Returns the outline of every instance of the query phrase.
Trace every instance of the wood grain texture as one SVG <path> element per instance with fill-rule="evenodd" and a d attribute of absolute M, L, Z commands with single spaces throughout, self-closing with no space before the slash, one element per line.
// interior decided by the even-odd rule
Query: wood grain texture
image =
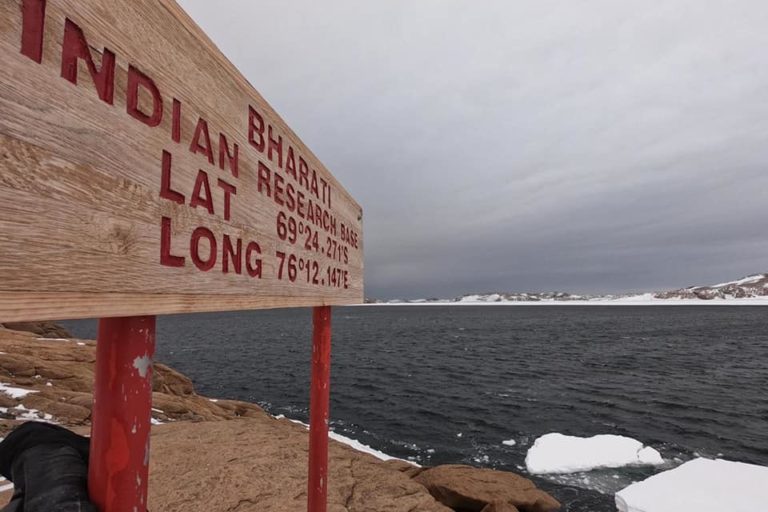
<path fill-rule="evenodd" d="M 50 0 L 46 1 L 41 64 L 21 52 L 23 2 L 38 3 L 43 0 L 0 0 L 0 289 L 0 321 L 77 318 L 359 303 L 363 297 L 362 209 L 318 159 L 173 0 Z M 114 100 L 105 102 L 84 58 L 77 59 L 76 84 L 63 76 L 62 64 L 68 51 L 62 43 L 78 29 L 98 74 L 105 69 L 106 53 L 115 54 Z M 130 77 L 145 77 L 157 90 L 159 101 L 154 101 L 149 85 L 137 88 L 135 115 L 130 115 Z M 160 103 L 163 112 L 158 124 L 137 118 L 157 112 Z M 236 177 L 231 165 L 235 143 L 238 148 Z M 162 189 L 165 162 L 169 187 Z M 183 258 L 182 266 L 173 266 L 173 257 Z M 168 244 L 163 245 L 165 218 Z M 181 140 L 174 140 L 175 123 Z"/>

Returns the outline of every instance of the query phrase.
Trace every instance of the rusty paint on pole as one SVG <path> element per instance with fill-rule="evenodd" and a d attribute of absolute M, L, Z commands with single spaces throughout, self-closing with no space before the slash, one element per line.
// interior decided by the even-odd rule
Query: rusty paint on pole
<path fill-rule="evenodd" d="M 89 492 L 92 500 L 100 512 L 142 512 L 147 510 L 147 500 L 149 457 L 149 440 L 151 424 L 152 376 L 152 363 L 155 347 L 155 316 L 142 316 L 140 317 L 108 318 L 99 320 L 96 361 L 89 469 Z"/>
<path fill-rule="evenodd" d="M 313 340 L 310 408 L 310 437 L 308 483 L 308 512 L 326 512 L 327 508 L 328 463 L 328 430 L 330 386 L 331 323 L 331 306 L 314 307 L 313 314 Z"/>

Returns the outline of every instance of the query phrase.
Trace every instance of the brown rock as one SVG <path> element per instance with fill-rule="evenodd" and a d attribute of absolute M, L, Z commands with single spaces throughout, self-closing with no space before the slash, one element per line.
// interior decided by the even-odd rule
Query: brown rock
<path fill-rule="evenodd" d="M 191 380 L 182 374 L 165 365 L 156 362 L 153 366 L 153 391 L 178 396 L 186 396 L 194 394 L 194 388 Z"/>
<path fill-rule="evenodd" d="M 286 420 L 277 420 L 262 413 L 257 417 L 222 422 L 190 423 L 175 423 L 153 427 L 149 509 L 167 512 L 205 512 L 235 510 L 239 512 L 292 512 L 306 510 L 307 430 Z M 452 512 L 437 502 L 426 490 L 406 475 L 368 455 L 332 441 L 330 447 L 328 512 Z"/>
<path fill-rule="evenodd" d="M 13 409 L 19 405 L 40 411 L 40 419 L 50 414 L 58 422 L 70 426 L 87 424 L 90 420 L 92 400 L 91 390 L 94 376 L 95 342 L 76 340 L 41 340 L 37 334 L 0 328 L 0 380 L 14 386 L 37 391 L 20 400 L 0 393 L 0 407 L 8 407 L 11 417 L 24 416 L 30 418 L 35 415 Z M 264 414 L 262 410 L 254 404 L 227 400 L 213 401 L 196 394 L 191 380 L 182 374 L 164 365 L 157 363 L 153 367 L 153 415 L 161 421 L 217 421 Z"/>
<path fill-rule="evenodd" d="M 513 505 L 506 503 L 500 502 L 495 503 L 491 503 L 484 508 L 483 507 L 482 512 L 519 512 L 519 509 Z"/>
<path fill-rule="evenodd" d="M 410 463 L 406 461 L 398 459 L 391 459 L 382 463 L 390 468 L 401 472 L 412 478 L 419 474 L 427 469 Z"/>
<path fill-rule="evenodd" d="M 416 476 L 414 480 L 425 486 L 436 499 L 450 508 L 465 510 L 469 512 L 480 512 L 489 504 L 505 503 L 513 505 L 523 512 L 552 512 L 560 509 L 560 504 L 553 498 L 537 488 L 530 480 L 511 473 L 460 465 L 445 465 L 429 469 Z"/>
<path fill-rule="evenodd" d="M 72 338 L 72 336 L 66 329 L 59 325 L 52 322 L 44 321 L 42 322 L 15 322 L 2 324 L 6 329 L 30 332 L 36 334 L 41 337 L 48 338 Z"/>

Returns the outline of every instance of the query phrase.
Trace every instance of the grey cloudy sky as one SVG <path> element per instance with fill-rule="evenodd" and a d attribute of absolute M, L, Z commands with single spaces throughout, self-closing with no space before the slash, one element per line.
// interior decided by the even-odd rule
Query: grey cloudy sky
<path fill-rule="evenodd" d="M 715 282 L 768 270 L 768 7 L 766 0 L 379 0 L 181 1 L 182 5 L 358 200 L 365 209 L 366 296 L 383 298 L 456 295 L 469 292 L 561 290 L 587 292 L 639 291 Z"/>

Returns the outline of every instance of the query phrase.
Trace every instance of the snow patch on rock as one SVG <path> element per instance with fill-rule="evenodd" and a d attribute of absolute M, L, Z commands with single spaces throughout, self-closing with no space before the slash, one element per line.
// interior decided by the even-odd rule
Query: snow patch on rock
<path fill-rule="evenodd" d="M 0 383 L 0 392 L 1 392 L 14 399 L 22 399 L 29 395 L 29 394 L 36 393 L 39 391 L 25 389 L 11 386 L 10 384 Z"/>

